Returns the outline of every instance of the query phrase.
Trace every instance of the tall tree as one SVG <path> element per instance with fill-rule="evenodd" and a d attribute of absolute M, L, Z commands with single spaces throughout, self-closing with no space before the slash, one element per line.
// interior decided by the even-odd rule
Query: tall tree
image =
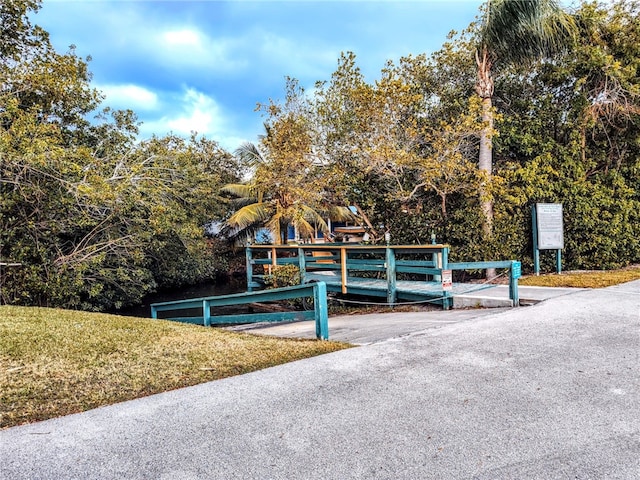
<path fill-rule="evenodd" d="M 264 227 L 270 231 L 276 244 L 286 243 L 289 225 L 294 226 L 303 238 L 312 238 L 316 231 L 328 233 L 327 217 L 337 220 L 348 220 L 353 218 L 348 208 L 341 206 L 339 201 L 331 196 L 322 177 L 322 167 L 313 151 L 308 99 L 295 79 L 287 79 L 286 98 L 283 104 L 272 102 L 261 107 L 268 117 L 265 125 L 266 133 L 262 138 L 259 146 L 250 143 L 242 145 L 236 152 L 237 157 L 252 170 L 252 179 L 244 184 L 232 184 L 225 186 L 223 190 L 239 198 L 236 203 L 239 208 L 227 221 L 225 230 L 229 236 L 239 239 L 250 239 L 257 228 Z"/>
<path fill-rule="evenodd" d="M 493 203 L 488 186 L 492 174 L 493 162 L 494 109 L 492 100 L 494 93 L 494 68 L 512 65 L 526 65 L 536 60 L 549 57 L 565 49 L 570 45 L 575 29 L 572 17 L 561 8 L 556 0 L 488 0 L 485 6 L 475 55 L 477 68 L 476 92 L 482 99 L 482 116 L 484 127 L 481 133 L 478 168 L 485 176 L 485 181 L 480 187 L 481 205 L 484 217 L 484 233 L 487 238 L 491 238 L 493 218 Z"/>
<path fill-rule="evenodd" d="M 88 309 L 106 309 L 137 301 L 157 285 L 188 283 L 212 277 L 214 266 L 204 234 L 204 223 L 226 216 L 216 195 L 221 185 L 238 180 L 235 159 L 212 141 L 193 137 L 189 141 L 171 136 L 138 142 L 136 116 L 130 111 L 103 111 L 93 126 L 87 117 L 99 106 L 102 95 L 91 84 L 87 60 L 78 57 L 73 50 L 59 55 L 51 45 L 46 32 L 29 21 L 41 3 L 35 0 L 3 0 L 0 5 L 0 259 L 20 262 L 22 267 L 3 274 L 2 301 Z"/>

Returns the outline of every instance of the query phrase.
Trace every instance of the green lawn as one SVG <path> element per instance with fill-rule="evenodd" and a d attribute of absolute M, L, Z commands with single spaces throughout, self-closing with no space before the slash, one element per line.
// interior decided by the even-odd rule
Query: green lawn
<path fill-rule="evenodd" d="M 0 306 L 0 429 L 91 409 L 100 406 L 253 371 L 296 360 L 347 348 L 347 344 L 327 341 L 282 339 L 227 332 L 223 330 L 165 321 L 55 309 Z"/>
<path fill-rule="evenodd" d="M 519 280 L 519 285 L 530 286 L 565 287 L 594 288 L 601 288 L 640 279 L 640 266 L 634 266 L 618 270 L 602 271 L 568 272 L 566 273 L 524 277 Z"/>
<path fill-rule="evenodd" d="M 0 306 L 0 428 L 4 428 L 86 410 L 100 406 L 257 370 L 350 347 L 344 343 L 309 340 L 294 340 L 235 333 L 222 330 L 172 322 L 84 312 L 43 308 Z M 613 271 L 572 272 L 520 278 L 519 285 L 598 288 L 640 279 L 640 266 Z"/>

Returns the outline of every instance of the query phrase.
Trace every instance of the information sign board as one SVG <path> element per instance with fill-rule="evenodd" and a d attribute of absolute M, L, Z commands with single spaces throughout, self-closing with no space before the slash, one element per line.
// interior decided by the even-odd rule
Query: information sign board
<path fill-rule="evenodd" d="M 452 270 L 442 270 L 442 276 L 441 274 L 442 283 L 442 287 L 443 291 L 451 291 L 452 289 Z"/>
<path fill-rule="evenodd" d="M 511 278 L 516 279 L 520 278 L 521 276 L 521 262 L 517 261 L 512 262 L 511 271 Z"/>
<path fill-rule="evenodd" d="M 538 203 L 536 205 L 537 237 L 538 243 L 537 248 L 541 250 L 546 249 L 564 249 L 563 216 L 562 204 Z"/>

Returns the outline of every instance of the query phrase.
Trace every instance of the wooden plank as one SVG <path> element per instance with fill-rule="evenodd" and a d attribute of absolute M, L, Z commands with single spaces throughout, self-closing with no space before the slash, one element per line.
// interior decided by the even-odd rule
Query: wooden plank
<path fill-rule="evenodd" d="M 314 319 L 314 311 L 291 311 L 287 312 L 276 312 L 260 313 L 246 314 L 211 316 L 211 323 L 215 325 L 224 324 L 238 324 L 261 323 L 266 322 L 273 323 L 283 321 L 308 320 Z"/>
<path fill-rule="evenodd" d="M 443 269 L 443 258 L 442 251 L 433 254 L 433 261 L 436 266 L 437 269 Z M 440 274 L 436 274 L 434 275 L 433 276 L 433 280 L 437 282 L 441 282 L 441 276 Z"/>
<path fill-rule="evenodd" d="M 211 326 L 211 316 L 210 305 L 210 301 L 206 299 L 205 298 L 202 302 L 203 320 L 204 326 L 208 327 Z"/>
<path fill-rule="evenodd" d="M 335 255 L 329 251 L 322 251 L 312 250 L 311 252 L 314 259 L 313 262 L 317 264 L 321 264 L 334 263 L 339 259 L 339 255 Z M 305 251 L 302 247 L 300 251 Z"/>
<path fill-rule="evenodd" d="M 346 248 L 340 248 L 341 268 L 341 279 L 342 293 L 345 294 L 347 293 L 347 253 Z"/>
<path fill-rule="evenodd" d="M 328 316 L 327 295 L 326 284 L 322 282 L 319 282 L 316 289 L 314 289 L 314 311 L 316 322 L 316 337 L 324 340 L 328 340 L 329 336 Z"/>
<path fill-rule="evenodd" d="M 479 262 L 457 262 L 448 264 L 448 269 L 455 270 L 472 270 L 476 269 L 499 268 L 511 268 L 512 261 L 483 261 Z"/>
<path fill-rule="evenodd" d="M 391 304 L 396 303 L 397 298 L 397 294 L 396 290 L 397 286 L 396 281 L 396 265 L 395 254 L 392 248 L 386 248 L 386 259 L 387 295 L 387 302 Z"/>
<path fill-rule="evenodd" d="M 376 245 L 328 244 L 296 245 L 297 254 L 311 255 L 312 260 L 305 262 L 306 271 L 305 280 L 319 278 L 326 283 L 327 291 L 355 294 L 393 297 L 393 280 L 397 273 L 418 274 L 430 278 L 434 281 L 404 283 L 396 279 L 395 283 L 396 299 L 423 298 L 442 302 L 443 308 L 448 308 L 452 302 L 452 296 L 491 287 L 474 285 L 455 285 L 451 294 L 443 292 L 440 280 L 442 269 L 458 270 L 496 268 L 511 268 L 511 261 L 448 263 L 449 246 L 444 244 L 430 245 L 394 245 L 390 246 Z M 292 250 L 292 247 L 273 246 L 251 246 L 273 255 L 273 252 Z M 383 279 L 366 279 L 358 276 L 361 272 L 371 272 L 384 273 Z M 313 257 L 317 255 L 325 255 L 332 260 L 340 260 L 335 264 L 320 264 L 321 260 Z M 331 270 L 340 269 L 340 275 L 317 277 L 313 276 L 320 272 L 327 273 Z M 394 266 L 387 260 L 387 250 L 392 251 L 395 261 Z M 517 285 L 510 289 L 510 297 L 517 298 Z M 259 283 L 258 276 L 253 274 L 252 281 Z M 510 286 L 515 285 L 512 279 Z"/>
<path fill-rule="evenodd" d="M 299 261 L 297 257 L 283 258 L 276 258 L 276 265 L 296 264 L 297 265 Z M 261 265 L 274 266 L 273 260 L 269 258 L 263 259 L 254 259 L 253 264 L 257 265 Z"/>
<path fill-rule="evenodd" d="M 396 266 L 396 272 L 405 273 L 415 273 L 435 276 L 441 274 L 441 269 L 421 267 L 400 266 Z"/>
<path fill-rule="evenodd" d="M 339 248 L 346 248 L 349 250 L 361 252 L 366 251 L 379 251 L 384 252 L 387 247 L 386 245 L 371 245 L 349 244 L 328 243 L 326 244 L 301 244 L 296 246 L 254 245 L 250 246 L 255 250 L 269 250 L 273 248 L 280 250 L 294 250 L 298 248 L 302 248 L 306 250 L 335 250 Z M 443 244 L 429 244 L 427 245 L 392 245 L 391 247 L 398 253 L 409 253 L 413 254 L 417 251 L 421 251 L 431 253 L 431 252 L 449 248 L 449 245 Z"/>
<path fill-rule="evenodd" d="M 365 266 L 380 267 L 385 266 L 385 258 L 375 259 L 356 259 L 352 258 L 348 260 L 349 266 L 361 266 L 359 265 Z"/>
<path fill-rule="evenodd" d="M 299 270 L 300 278 L 303 279 L 306 273 L 306 259 L 305 254 L 303 249 L 299 248 L 297 254 L 298 252 L 297 258 Z"/>
<path fill-rule="evenodd" d="M 253 276 L 253 260 L 252 256 L 253 252 L 252 247 L 248 246 L 246 248 L 246 267 L 247 287 L 248 291 L 252 291 L 254 287 Z"/>
<path fill-rule="evenodd" d="M 341 265 L 336 263 L 326 263 L 326 264 L 314 262 L 307 262 L 306 265 L 307 269 L 329 270 L 341 270 Z"/>
<path fill-rule="evenodd" d="M 204 326 L 203 316 L 195 316 L 193 317 L 178 317 L 164 318 L 161 320 L 176 321 L 181 323 L 185 323 L 199 325 Z"/>
<path fill-rule="evenodd" d="M 370 266 L 359 264 L 361 265 L 353 265 L 349 262 L 347 265 L 347 270 L 351 272 L 385 272 L 388 270 L 384 264 L 380 265 Z"/>
<path fill-rule="evenodd" d="M 159 303 L 150 305 L 152 318 L 157 318 L 158 311 L 177 311 L 194 308 L 199 303 L 203 316 L 183 317 L 171 317 L 166 319 L 211 326 L 211 324 L 230 323 L 253 323 L 267 321 L 274 321 L 312 319 L 316 320 L 316 329 L 319 338 L 328 339 L 328 324 L 326 290 L 326 285 L 323 282 L 245 293 Z M 271 301 L 307 297 L 314 296 L 314 312 L 301 311 L 287 312 L 272 312 L 256 314 L 246 314 L 211 316 L 211 307 L 246 304 L 261 301 Z"/>
<path fill-rule="evenodd" d="M 424 268 L 436 268 L 436 264 L 431 260 L 410 260 L 396 259 L 396 265 L 401 266 L 426 267 Z"/>

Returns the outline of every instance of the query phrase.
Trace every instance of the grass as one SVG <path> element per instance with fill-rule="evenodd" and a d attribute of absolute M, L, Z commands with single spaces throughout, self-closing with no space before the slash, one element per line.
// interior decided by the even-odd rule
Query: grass
<path fill-rule="evenodd" d="M 0 428 L 38 421 L 178 388 L 249 372 L 292 361 L 347 348 L 349 344 L 312 340 L 293 340 L 237 333 L 180 323 L 56 309 L 0 306 Z"/>
<path fill-rule="evenodd" d="M 559 275 L 554 274 L 524 277 L 519 280 L 519 285 L 530 286 L 565 287 L 592 288 L 601 288 L 640 279 L 640 266 L 633 266 L 618 270 L 602 271 L 567 272 Z"/>

